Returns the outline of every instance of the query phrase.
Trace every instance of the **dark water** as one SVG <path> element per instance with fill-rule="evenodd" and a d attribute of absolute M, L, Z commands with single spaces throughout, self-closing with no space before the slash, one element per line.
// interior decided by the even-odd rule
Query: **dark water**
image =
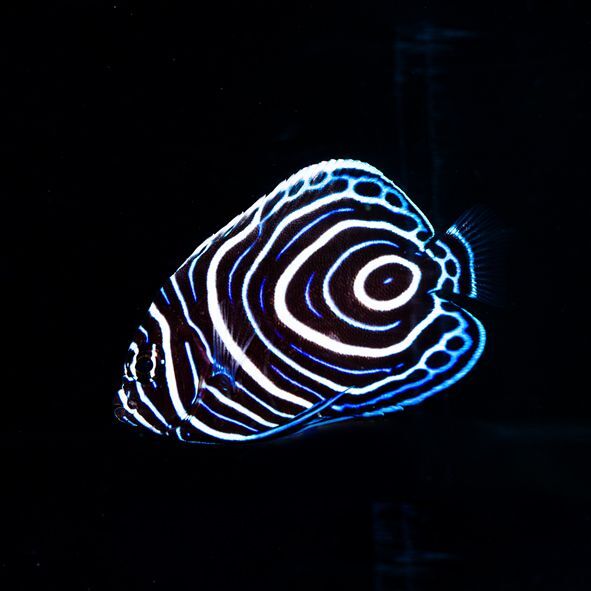
<path fill-rule="evenodd" d="M 214 6 L 212 14 L 175 3 L 65 3 L 32 5 L 2 19 L 2 159 L 8 171 L 2 175 L 3 216 L 4 334 L 12 354 L 4 358 L 5 384 L 0 439 L 2 457 L 0 578 L 6 589 L 189 589 L 580 590 L 591 588 L 591 411 L 587 362 L 587 227 L 590 73 L 588 65 L 591 19 L 580 3 L 562 3 L 549 10 L 532 1 L 475 8 L 474 3 L 350 3 L 321 8 L 310 2 L 271 8 L 259 4 Z M 505 308 L 471 305 L 490 332 L 487 350 L 474 371 L 457 385 L 407 413 L 351 426 L 335 426 L 286 441 L 219 449 L 186 447 L 138 433 L 114 421 L 111 407 L 128 341 L 158 288 L 201 240 L 301 166 L 332 157 L 354 157 L 374 164 L 403 187 L 439 228 L 445 228 L 466 208 L 478 202 L 494 209 L 514 235 L 506 275 L 510 295 Z"/>

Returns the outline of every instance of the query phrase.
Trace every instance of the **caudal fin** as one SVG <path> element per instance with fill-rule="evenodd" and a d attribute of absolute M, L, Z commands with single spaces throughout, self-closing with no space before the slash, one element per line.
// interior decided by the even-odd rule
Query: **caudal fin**
<path fill-rule="evenodd" d="M 455 274 L 451 273 L 455 266 L 449 264 L 444 269 L 452 281 L 452 292 L 492 304 L 499 305 L 505 304 L 507 293 L 505 275 L 505 257 L 507 252 L 508 232 L 491 211 L 483 207 L 477 206 L 465 212 L 447 231 L 440 241 L 449 249 L 452 259 L 456 259 L 458 267 Z"/>

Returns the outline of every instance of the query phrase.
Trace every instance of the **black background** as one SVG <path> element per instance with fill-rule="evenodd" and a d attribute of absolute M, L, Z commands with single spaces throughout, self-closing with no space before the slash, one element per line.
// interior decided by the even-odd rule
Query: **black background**
<path fill-rule="evenodd" d="M 591 501 L 588 471 L 591 448 L 586 295 L 588 211 L 589 56 L 590 19 L 577 2 L 563 2 L 551 9 L 536 3 L 340 3 L 335 5 L 230 3 L 212 6 L 114 1 L 42 3 L 3 9 L 1 174 L 4 341 L 11 353 L 3 355 L 1 527 L 0 577 L 9 589 L 485 589 L 587 589 L 591 587 Z M 506 274 L 510 298 L 502 309 L 474 303 L 471 307 L 489 330 L 487 350 L 476 368 L 461 382 L 409 412 L 351 426 L 340 426 L 273 443 L 217 448 L 185 446 L 135 431 L 113 420 L 112 403 L 130 337 L 161 284 L 199 243 L 283 179 L 305 165 L 338 156 L 368 160 L 405 189 L 438 228 L 445 228 L 464 210 L 477 202 L 492 207 L 513 234 Z"/>

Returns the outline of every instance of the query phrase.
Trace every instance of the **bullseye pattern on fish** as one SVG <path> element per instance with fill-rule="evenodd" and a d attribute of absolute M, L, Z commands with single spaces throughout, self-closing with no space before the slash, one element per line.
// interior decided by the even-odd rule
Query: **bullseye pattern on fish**
<path fill-rule="evenodd" d="M 123 420 L 184 441 L 207 443 L 256 440 L 348 418 L 381 415 L 413 405 L 456 382 L 474 366 L 484 348 L 485 330 L 474 316 L 448 299 L 455 293 L 478 298 L 479 283 L 473 243 L 475 230 L 467 217 L 439 236 L 424 215 L 397 186 L 371 165 L 351 160 L 333 160 L 305 168 L 282 183 L 196 249 L 160 290 L 130 347 L 118 400 L 117 416 Z"/>

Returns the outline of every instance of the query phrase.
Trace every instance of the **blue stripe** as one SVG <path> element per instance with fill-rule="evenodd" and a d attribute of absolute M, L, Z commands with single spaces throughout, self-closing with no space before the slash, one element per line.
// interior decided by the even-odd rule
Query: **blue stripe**
<path fill-rule="evenodd" d="M 263 312 L 265 312 L 263 297 L 263 293 L 264 287 L 267 277 L 266 276 L 262 279 L 259 291 L 259 300 L 260 306 Z"/>
<path fill-rule="evenodd" d="M 170 301 L 164 289 L 165 288 L 161 288 L 160 290 L 167 304 L 170 305 Z"/>
<path fill-rule="evenodd" d="M 315 274 L 315 272 L 314 271 L 308 280 L 308 281 L 306 285 L 305 292 L 305 296 L 306 302 L 309 308 L 317 317 L 322 318 L 323 318 L 322 314 L 317 311 L 312 304 L 309 293 L 310 286 Z"/>
<path fill-rule="evenodd" d="M 252 249 L 256 243 L 256 238 L 255 241 L 238 257 L 233 266 L 229 274 L 228 281 L 228 293 L 231 304 L 233 302 L 232 297 L 232 284 L 233 276 L 238 266 L 243 259 Z M 260 234 L 260 228 L 259 230 L 259 236 Z"/>
<path fill-rule="evenodd" d="M 321 216 L 301 229 L 283 248 L 276 257 L 276 261 L 280 258 L 283 253 L 297 240 L 300 236 L 306 232 L 312 227 L 319 223 L 324 219 L 335 214 L 348 211 L 349 212 L 356 211 L 352 208 L 340 208 L 329 212 Z"/>
<path fill-rule="evenodd" d="M 270 412 L 276 415 L 287 418 L 292 418 L 294 415 L 282 412 L 276 408 L 273 407 L 257 397 L 239 382 L 236 382 L 236 387 L 244 392 L 248 396 Z"/>
<path fill-rule="evenodd" d="M 189 268 L 189 273 L 188 271 L 190 285 L 194 301 L 197 302 L 197 296 L 195 291 L 194 278 L 194 268 L 199 257 L 195 257 Z"/>
<path fill-rule="evenodd" d="M 463 347 L 456 352 L 446 351 L 452 359 L 442 368 L 431 369 L 423 363 L 416 364 L 415 368 L 425 369 L 428 373 L 426 377 L 416 382 L 410 382 L 368 401 L 362 402 L 358 405 L 346 404 L 335 406 L 334 410 L 341 411 L 347 409 L 355 409 L 376 404 L 410 390 L 417 390 L 422 386 L 433 380 L 437 376 L 454 368 L 462 357 L 471 350 L 473 345 L 476 344 L 474 352 L 464 367 L 441 383 L 414 398 L 401 401 L 399 406 L 410 406 L 420 403 L 426 398 L 454 384 L 469 372 L 481 355 L 486 339 L 486 333 L 480 322 L 470 314 L 463 310 L 475 323 L 479 333 L 480 341 L 474 341 L 466 331 L 467 322 L 463 320 L 464 326 L 450 334 L 449 339 L 460 334 L 464 337 L 465 343 Z M 436 346 L 428 352 L 439 350 Z M 425 353 L 422 357 L 426 359 L 429 356 Z"/>
<path fill-rule="evenodd" d="M 143 333 L 145 337 L 145 341 L 147 345 L 148 344 L 150 343 L 149 339 L 149 335 L 145 328 L 143 326 L 139 326 L 139 331 Z"/>
<path fill-rule="evenodd" d="M 393 371 L 390 369 L 384 368 L 361 370 L 357 370 L 349 369 L 332 364 L 316 357 L 306 352 L 295 345 L 290 343 L 290 346 L 301 354 L 323 365 L 342 372 L 359 375 L 371 374 L 380 373 L 390 373 Z"/>
<path fill-rule="evenodd" d="M 199 406 L 203 408 L 213 415 L 221 419 L 235 424 L 251 431 L 257 432 L 257 430 L 238 421 L 229 418 L 225 416 L 218 413 L 210 408 L 202 401 Z"/>
<path fill-rule="evenodd" d="M 297 387 L 309 392 L 322 400 L 323 396 L 308 387 L 303 385 L 295 380 L 292 379 L 287 376 L 276 367 L 273 365 L 269 366 L 284 379 Z"/>

